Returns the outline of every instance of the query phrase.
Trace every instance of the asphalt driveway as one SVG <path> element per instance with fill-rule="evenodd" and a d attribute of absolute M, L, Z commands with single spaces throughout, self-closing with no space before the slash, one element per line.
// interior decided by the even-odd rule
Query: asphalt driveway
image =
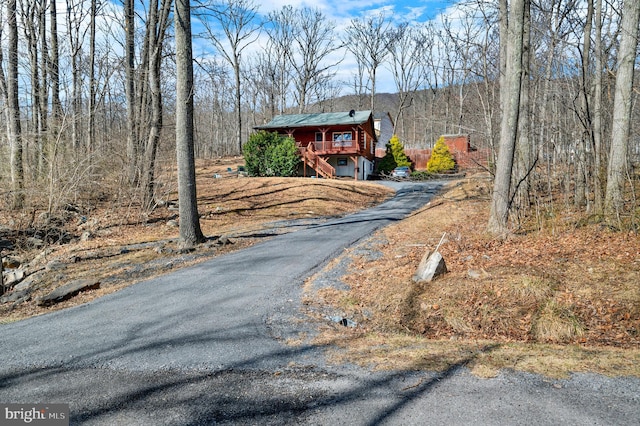
<path fill-rule="evenodd" d="M 538 376 L 505 372 L 495 379 L 485 380 L 473 378 L 463 366 L 454 366 L 445 373 L 374 373 L 351 366 L 331 366 L 324 363 L 322 346 L 286 346 L 285 339 L 297 336 L 306 325 L 299 312 L 302 282 L 344 249 L 357 244 L 377 229 L 400 219 L 426 203 L 441 188 L 441 182 L 422 183 L 396 183 L 396 197 L 374 208 L 276 237 L 255 246 L 133 286 L 81 306 L 0 327 L 0 403 L 70 403 L 71 424 L 130 425 L 291 424 L 636 424 L 640 415 L 640 380 L 631 378 L 611 379 L 593 375 L 578 375 L 566 381 L 550 381 Z"/>

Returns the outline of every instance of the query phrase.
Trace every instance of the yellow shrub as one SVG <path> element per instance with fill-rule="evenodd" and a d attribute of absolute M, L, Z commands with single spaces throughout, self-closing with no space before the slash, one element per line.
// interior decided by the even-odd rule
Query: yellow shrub
<path fill-rule="evenodd" d="M 447 146 L 444 141 L 444 137 L 440 137 L 437 141 L 435 145 L 430 158 L 427 164 L 427 171 L 433 173 L 439 173 L 452 170 L 455 168 L 455 161 Z"/>

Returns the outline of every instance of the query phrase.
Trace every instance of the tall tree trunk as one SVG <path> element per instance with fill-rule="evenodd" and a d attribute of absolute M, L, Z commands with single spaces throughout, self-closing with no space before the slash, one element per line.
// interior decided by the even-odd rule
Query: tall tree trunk
<path fill-rule="evenodd" d="M 579 142 L 577 149 L 576 177 L 575 196 L 575 204 L 578 208 L 588 203 L 587 190 L 587 177 L 588 173 L 587 160 L 587 148 L 594 146 L 591 107 L 590 62 L 592 26 L 594 9 L 593 6 L 593 0 L 587 0 L 587 14 L 585 20 L 585 24 L 583 40 L 581 71 L 582 75 L 580 91 L 581 99 L 581 121 L 584 129 L 583 136 Z"/>
<path fill-rule="evenodd" d="M 506 109 L 507 95 L 506 91 L 507 83 L 507 54 L 509 22 L 509 13 L 508 0 L 499 0 L 499 60 L 500 72 L 499 76 L 500 94 L 500 112 L 502 117 Z"/>
<path fill-rule="evenodd" d="M 190 247 L 205 240 L 200 227 L 197 203 L 194 150 L 193 101 L 193 74 L 190 5 L 190 0 L 175 0 L 175 14 L 176 72 L 176 142 L 178 177 L 179 215 L 179 247 Z"/>
<path fill-rule="evenodd" d="M 128 167 L 127 172 L 127 177 L 130 184 L 135 184 L 137 172 L 138 145 L 137 140 L 136 111 L 135 74 L 135 23 L 134 0 L 124 0 L 124 7 L 125 37 L 125 64 L 126 82 L 125 89 L 126 93 L 127 115 L 127 144 L 126 146 Z"/>
<path fill-rule="evenodd" d="M 30 88 L 30 106 L 28 109 L 29 122 L 32 126 L 27 125 L 27 134 L 32 134 L 36 150 L 35 168 L 31 167 L 30 169 L 32 177 L 37 177 L 41 165 L 40 160 L 42 157 L 42 134 L 38 131 L 41 127 L 40 123 L 41 115 L 40 109 L 41 105 L 40 98 L 41 91 L 40 86 L 39 50 L 38 41 L 39 30 L 37 29 L 40 19 L 36 19 L 38 8 L 36 4 L 26 3 L 23 2 L 21 14 L 22 22 L 22 27 L 28 54 L 29 63 L 30 79 L 28 85 Z M 25 154 L 29 152 L 28 147 L 22 147 Z M 26 164 L 34 164 L 27 156 Z"/>
<path fill-rule="evenodd" d="M 523 44 L 523 53 L 522 58 L 523 68 L 521 86 L 520 109 L 518 124 L 518 132 L 516 148 L 516 168 L 515 179 L 518 186 L 515 190 L 517 194 L 514 200 L 519 211 L 523 211 L 529 208 L 530 184 L 530 172 L 535 160 L 530 131 L 531 126 L 530 119 L 530 108 L 531 102 L 530 98 L 531 86 L 530 76 L 531 66 L 531 58 L 530 51 L 531 47 L 530 8 L 530 3 L 526 2 L 525 9 Z"/>
<path fill-rule="evenodd" d="M 525 12 L 525 4 L 530 0 L 513 0 L 509 15 L 508 36 L 507 41 L 506 87 L 501 88 L 501 92 L 506 89 L 502 98 L 507 100 L 501 121 L 500 142 L 495 174 L 490 215 L 488 225 L 488 231 L 495 234 L 503 234 L 508 232 L 508 218 L 510 206 L 511 183 L 514 155 L 516 143 L 520 108 L 521 86 L 523 67 L 522 61 L 523 57 L 523 43 Z"/>
<path fill-rule="evenodd" d="M 52 114 L 55 122 L 59 122 L 62 116 L 62 110 L 60 96 L 59 67 L 59 52 L 58 37 L 56 0 L 51 0 L 49 5 L 50 9 L 50 40 L 51 44 L 50 53 L 50 67 L 49 74 L 51 79 L 52 95 Z"/>
<path fill-rule="evenodd" d="M 605 219 L 612 225 L 620 225 L 620 215 L 623 210 L 625 178 L 630 130 L 632 106 L 631 102 L 635 61 L 636 57 L 638 29 L 640 18 L 640 2 L 636 0 L 625 0 L 623 8 L 621 27 L 621 40 L 617 59 L 618 67 L 615 89 L 611 143 L 607 175 L 607 182 L 605 198 Z"/>
<path fill-rule="evenodd" d="M 147 25 L 150 27 L 148 32 L 149 38 L 149 62 L 148 66 L 149 88 L 151 99 L 151 114 L 149 126 L 149 131 L 145 148 L 142 177 L 143 199 L 143 206 L 148 209 L 152 207 L 154 200 L 156 156 L 163 122 L 162 117 L 161 64 L 163 44 L 168 23 L 168 18 L 171 7 L 171 0 L 163 0 L 160 11 L 158 11 L 158 0 L 152 0 L 149 6 L 150 13 Z"/>
<path fill-rule="evenodd" d="M 241 89 L 240 68 L 240 64 L 238 60 L 233 66 L 234 70 L 235 84 L 235 98 L 236 120 L 237 129 L 236 130 L 236 141 L 238 148 L 238 154 L 241 155 L 242 153 L 242 127 L 243 123 L 242 116 Z"/>
<path fill-rule="evenodd" d="M 90 41 L 89 64 L 89 87 L 88 110 L 87 136 L 85 149 L 91 159 L 91 154 L 95 140 L 95 120 L 96 98 L 95 60 L 96 28 L 97 0 L 91 0 L 90 21 Z"/>
<path fill-rule="evenodd" d="M 48 107 L 49 103 L 48 94 L 48 73 L 49 69 L 48 48 L 46 34 L 46 2 L 43 1 L 40 5 L 38 10 L 39 18 L 39 28 L 40 48 L 41 50 L 40 59 L 41 79 L 39 101 L 40 100 L 39 114 L 40 112 L 38 133 L 40 136 L 40 144 L 38 166 L 38 176 L 41 177 L 45 176 L 46 148 L 48 144 L 49 135 L 47 134 L 48 126 Z"/>
<path fill-rule="evenodd" d="M 18 87 L 18 80 L 19 76 L 18 71 L 18 34 L 16 0 L 7 0 L 7 23 L 8 33 L 7 94 L 8 128 L 9 133 L 8 136 L 10 143 L 12 194 L 10 207 L 14 209 L 19 209 L 23 208 L 25 199 L 24 194 L 23 142 L 21 129 Z"/>
<path fill-rule="evenodd" d="M 604 169 L 602 156 L 603 152 L 602 139 L 602 76 L 603 70 L 602 57 L 603 53 L 602 46 L 602 0 L 596 0 L 595 9 L 595 71 L 593 89 L 593 100 L 592 104 L 593 116 L 593 139 L 594 163 L 593 167 L 594 207 L 596 214 L 602 214 L 604 207 Z"/>

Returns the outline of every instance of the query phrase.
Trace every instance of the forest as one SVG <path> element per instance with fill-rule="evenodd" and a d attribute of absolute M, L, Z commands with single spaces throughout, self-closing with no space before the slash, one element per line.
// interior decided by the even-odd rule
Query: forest
<path fill-rule="evenodd" d="M 193 50 L 194 148 L 197 159 L 238 155 L 255 127 L 279 114 L 360 109 L 389 112 L 404 148 L 430 148 L 441 134 L 469 133 L 473 147 L 490 150 L 489 170 L 495 178 L 490 229 L 496 234 L 515 229 L 522 218 L 533 211 L 551 216 L 558 207 L 577 210 L 616 229 L 639 229 L 640 207 L 636 192 L 640 178 L 640 84 L 637 77 L 640 4 L 637 0 L 463 0 L 429 22 L 403 21 L 383 10 L 337 24 L 316 8 L 287 6 L 265 13 L 254 0 L 194 0 L 190 2 Z M 85 205 L 102 201 L 133 203 L 150 210 L 167 189 L 158 183 L 159 174 L 176 166 L 177 53 L 173 0 L 119 1 L 89 0 L 5 0 L 0 11 L 0 189 L 0 210 L 54 213 L 68 204 Z M 380 92 L 379 87 L 393 87 L 393 91 Z"/>

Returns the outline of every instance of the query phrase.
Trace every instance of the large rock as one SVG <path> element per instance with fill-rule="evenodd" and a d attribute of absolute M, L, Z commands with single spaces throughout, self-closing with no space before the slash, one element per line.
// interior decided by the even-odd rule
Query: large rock
<path fill-rule="evenodd" d="M 38 299 L 37 302 L 39 306 L 50 306 L 69 299 L 75 296 L 81 292 L 96 289 L 100 287 L 100 282 L 95 280 L 85 279 L 72 281 L 62 286 L 57 288 L 50 293 Z"/>
<path fill-rule="evenodd" d="M 16 269 L 11 271 L 5 272 L 3 284 L 4 282 L 5 287 L 10 288 L 14 287 L 15 285 L 19 283 L 24 279 L 26 275 L 26 271 L 23 269 Z"/>
<path fill-rule="evenodd" d="M 0 297 L 0 304 L 11 303 L 18 304 L 26 301 L 30 299 L 30 295 L 31 293 L 30 289 L 24 289 L 20 291 L 13 291 L 4 296 Z"/>
<path fill-rule="evenodd" d="M 40 287 L 42 276 L 45 275 L 45 271 L 41 270 L 27 276 L 24 280 L 17 284 L 13 287 L 13 291 L 20 291 L 28 289 L 32 291 Z"/>
<path fill-rule="evenodd" d="M 413 282 L 430 282 L 438 276 L 447 272 L 446 264 L 441 254 L 437 251 L 431 253 L 427 251 L 423 257 L 413 277 Z"/>

